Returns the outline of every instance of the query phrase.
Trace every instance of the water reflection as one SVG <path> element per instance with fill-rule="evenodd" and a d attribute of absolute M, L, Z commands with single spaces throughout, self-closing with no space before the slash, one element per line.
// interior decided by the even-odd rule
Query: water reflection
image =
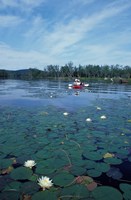
<path fill-rule="evenodd" d="M 71 108 L 75 107 L 88 105 L 92 104 L 92 102 L 100 98 L 116 99 L 125 98 L 131 98 L 131 86 L 129 85 L 112 84 L 98 83 L 91 83 L 90 86 L 81 90 L 68 89 L 68 82 L 60 81 L 54 81 L 46 80 L 34 81 L 12 80 L 1 80 L 0 83 L 0 104 L 3 105 L 27 105 L 27 106 L 32 105 L 30 106 L 39 105 L 55 105 L 61 107 L 67 107 Z"/>

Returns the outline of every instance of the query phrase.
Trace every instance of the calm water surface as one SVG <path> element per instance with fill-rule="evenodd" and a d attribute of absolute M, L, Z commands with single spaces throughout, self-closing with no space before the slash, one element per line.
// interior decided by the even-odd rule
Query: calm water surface
<path fill-rule="evenodd" d="M 81 90 L 68 89 L 68 82 L 56 81 L 32 81 L 10 80 L 0 80 L 0 175 L 0 200 L 23 200 L 27 199 L 36 200 L 41 199 L 58 200 L 68 199 L 111 200 L 130 200 L 131 194 L 131 101 L 131 86 L 122 84 L 90 83 L 90 86 Z M 50 188 L 43 192 L 37 181 L 40 176 L 48 176 L 52 181 L 54 185 Z M 34 160 L 37 164 L 31 169 L 23 166 L 26 160 Z M 86 121 L 88 117 L 92 120 L 90 122 Z M 101 116 L 105 116 L 105 119 L 101 119 Z"/>
<path fill-rule="evenodd" d="M 29 106 L 40 106 L 53 105 L 64 108 L 69 109 L 74 109 L 78 108 L 82 106 L 87 106 L 93 104 L 96 100 L 101 99 L 131 99 L 131 86 L 129 85 L 112 84 L 96 83 L 91 83 L 90 86 L 82 90 L 78 90 L 68 89 L 68 84 L 67 82 L 49 81 L 31 81 L 11 80 L 1 80 L 0 83 L 0 105 L 6 105 Z"/>

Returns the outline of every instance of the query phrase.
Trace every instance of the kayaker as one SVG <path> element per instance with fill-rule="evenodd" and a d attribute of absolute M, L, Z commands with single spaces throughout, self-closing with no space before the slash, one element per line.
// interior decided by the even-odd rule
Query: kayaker
<path fill-rule="evenodd" d="M 79 79 L 75 79 L 74 84 L 75 85 L 81 85 L 81 83 Z"/>

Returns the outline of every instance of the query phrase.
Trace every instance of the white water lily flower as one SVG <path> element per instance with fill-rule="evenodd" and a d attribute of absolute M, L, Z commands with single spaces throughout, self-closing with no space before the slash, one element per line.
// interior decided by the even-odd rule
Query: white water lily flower
<path fill-rule="evenodd" d="M 101 107 L 97 107 L 99 106 L 95 107 L 98 109 L 96 110 L 101 110 Z"/>
<path fill-rule="evenodd" d="M 65 112 L 62 114 L 66 116 L 70 113 Z"/>
<path fill-rule="evenodd" d="M 42 177 L 38 179 L 38 183 L 42 188 L 43 190 L 48 189 L 53 185 L 52 180 L 51 180 L 47 177 L 45 176 L 44 178 L 42 175 Z"/>
<path fill-rule="evenodd" d="M 33 160 L 27 160 L 24 164 L 25 167 L 27 167 L 31 168 L 36 165 L 35 161 Z"/>
<path fill-rule="evenodd" d="M 106 119 L 106 116 L 104 115 L 99 118 L 103 119 Z"/>
<path fill-rule="evenodd" d="M 86 119 L 87 122 L 91 122 L 92 120 L 89 118 Z"/>

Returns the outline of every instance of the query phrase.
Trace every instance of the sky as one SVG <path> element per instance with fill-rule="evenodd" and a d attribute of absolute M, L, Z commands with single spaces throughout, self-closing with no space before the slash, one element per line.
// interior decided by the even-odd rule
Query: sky
<path fill-rule="evenodd" d="M 15 70 L 33 68 L 41 69 L 42 70 L 48 65 L 57 65 L 62 66 L 72 61 L 74 66 L 91 64 L 106 65 L 115 65 L 117 64 L 125 66 L 127 65 L 131 66 L 131 0 L 0 0 L 0 69 Z"/>

